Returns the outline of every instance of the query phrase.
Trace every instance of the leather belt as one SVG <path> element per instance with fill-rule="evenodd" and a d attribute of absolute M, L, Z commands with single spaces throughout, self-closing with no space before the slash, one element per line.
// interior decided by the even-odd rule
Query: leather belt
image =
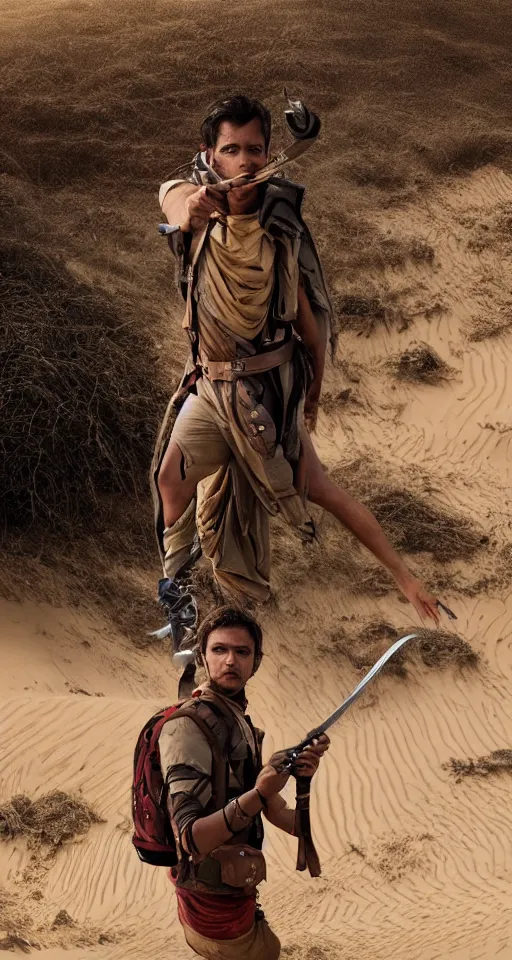
<path fill-rule="evenodd" d="M 263 353 L 230 361 L 207 361 L 201 362 L 203 373 L 210 381 L 232 381 L 238 378 L 262 373 L 281 365 L 292 359 L 295 344 L 293 336 L 288 342 L 273 350 Z"/>

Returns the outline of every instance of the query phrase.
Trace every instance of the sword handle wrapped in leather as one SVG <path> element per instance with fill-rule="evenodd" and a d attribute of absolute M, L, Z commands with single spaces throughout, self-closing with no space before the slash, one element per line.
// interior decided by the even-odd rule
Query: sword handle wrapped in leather
<path fill-rule="evenodd" d="M 296 869 L 303 872 L 307 867 L 312 877 L 318 877 L 321 873 L 320 861 L 312 838 L 310 816 L 310 798 L 311 778 L 296 776 L 296 806 L 294 831 L 298 839 L 298 849 Z"/>

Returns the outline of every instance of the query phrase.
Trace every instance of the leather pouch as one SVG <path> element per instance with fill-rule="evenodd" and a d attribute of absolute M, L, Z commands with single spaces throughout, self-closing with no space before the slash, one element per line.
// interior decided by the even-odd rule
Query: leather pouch
<path fill-rule="evenodd" d="M 210 856 L 220 863 L 221 878 L 223 883 L 235 888 L 244 888 L 245 892 L 249 893 L 260 883 L 266 879 L 266 862 L 262 852 L 252 847 L 245 845 L 230 845 L 226 844 L 219 847 L 211 852 Z"/>
<path fill-rule="evenodd" d="M 254 450 L 264 459 L 270 459 L 275 455 L 276 447 L 276 429 L 273 419 L 263 405 L 257 401 L 256 397 L 249 392 L 246 385 L 242 379 L 237 379 L 235 389 L 235 398 L 237 418 L 242 429 Z"/>

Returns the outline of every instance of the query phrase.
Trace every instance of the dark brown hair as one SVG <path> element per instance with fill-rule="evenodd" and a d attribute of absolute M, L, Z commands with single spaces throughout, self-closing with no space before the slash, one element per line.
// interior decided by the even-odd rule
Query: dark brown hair
<path fill-rule="evenodd" d="M 220 628 L 242 627 L 249 633 L 254 643 L 255 655 L 254 671 L 260 665 L 262 654 L 262 630 L 260 625 L 249 613 L 238 607 L 225 605 L 212 610 L 200 624 L 197 635 L 198 650 L 200 654 L 205 655 L 208 638 L 213 631 Z"/>
<path fill-rule="evenodd" d="M 271 114 L 259 100 L 238 94 L 224 100 L 215 101 L 209 108 L 209 112 L 201 126 L 201 137 L 206 148 L 214 148 L 216 143 L 220 126 L 225 120 L 239 126 L 244 126 L 254 119 L 259 119 L 267 151 L 269 146 L 271 134 Z"/>

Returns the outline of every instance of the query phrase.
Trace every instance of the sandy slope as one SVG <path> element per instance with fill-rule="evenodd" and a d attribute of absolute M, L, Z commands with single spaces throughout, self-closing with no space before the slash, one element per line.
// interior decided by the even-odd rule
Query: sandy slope
<path fill-rule="evenodd" d="M 482 657 L 478 670 L 408 668 L 407 680 L 384 676 L 334 732 L 332 750 L 315 785 L 314 826 L 324 870 L 315 882 L 294 873 L 294 843 L 268 829 L 269 882 L 263 891 L 263 903 L 285 946 L 283 955 L 301 960 L 406 958 L 410 960 L 512 958 L 511 776 L 454 781 L 442 766 L 451 757 L 474 757 L 511 745 L 512 597 L 504 588 L 494 595 L 448 596 L 460 616 L 456 627 Z M 6 602 L 2 605 L 2 800 L 20 791 L 38 795 L 54 787 L 81 793 L 105 819 L 83 842 L 66 846 L 45 873 L 38 872 L 21 842 L 0 845 L 0 857 L 8 888 L 25 897 L 42 890 L 41 908 L 47 918 L 64 907 L 80 924 L 88 920 L 99 930 L 124 935 L 119 942 L 74 947 L 67 932 L 43 954 L 54 960 L 189 958 L 176 922 L 173 902 L 163 871 L 141 866 L 130 846 L 129 795 L 131 754 L 138 729 L 155 706 L 174 698 L 175 680 L 164 651 L 137 650 L 105 623 L 80 611 Z M 387 271 L 390 290 L 403 290 L 412 323 L 403 331 L 390 324 L 367 338 L 345 333 L 342 352 L 364 368 L 357 389 L 359 405 L 322 414 L 317 442 L 326 464 L 360 452 L 384 458 L 393 473 L 415 464 L 427 471 L 439 502 L 477 518 L 498 545 L 510 536 L 510 442 L 512 427 L 505 389 L 512 342 L 506 335 L 481 341 L 467 339 L 477 317 L 501 310 L 500 298 L 510 286 L 511 267 L 494 244 L 475 251 L 469 244 L 478 223 L 492 223 L 512 197 L 512 181 L 497 169 L 490 167 L 445 186 L 414 207 L 388 210 L 381 225 L 393 235 L 420 237 L 434 248 L 434 260 Z M 268 729 L 266 750 L 289 744 L 335 706 L 358 679 L 355 669 L 317 647 L 342 617 L 382 617 L 399 626 L 411 625 L 411 613 L 392 595 L 383 599 L 361 598 L 339 591 L 334 570 L 330 586 L 279 590 L 279 606 L 263 611 L 267 657 L 250 691 L 253 718 Z M 413 341 L 429 342 L 457 373 L 441 387 L 395 384 L 383 362 Z M 473 580 L 486 569 L 483 558 L 472 563 Z M 28 863 L 28 880 L 20 886 L 19 877 Z"/>

